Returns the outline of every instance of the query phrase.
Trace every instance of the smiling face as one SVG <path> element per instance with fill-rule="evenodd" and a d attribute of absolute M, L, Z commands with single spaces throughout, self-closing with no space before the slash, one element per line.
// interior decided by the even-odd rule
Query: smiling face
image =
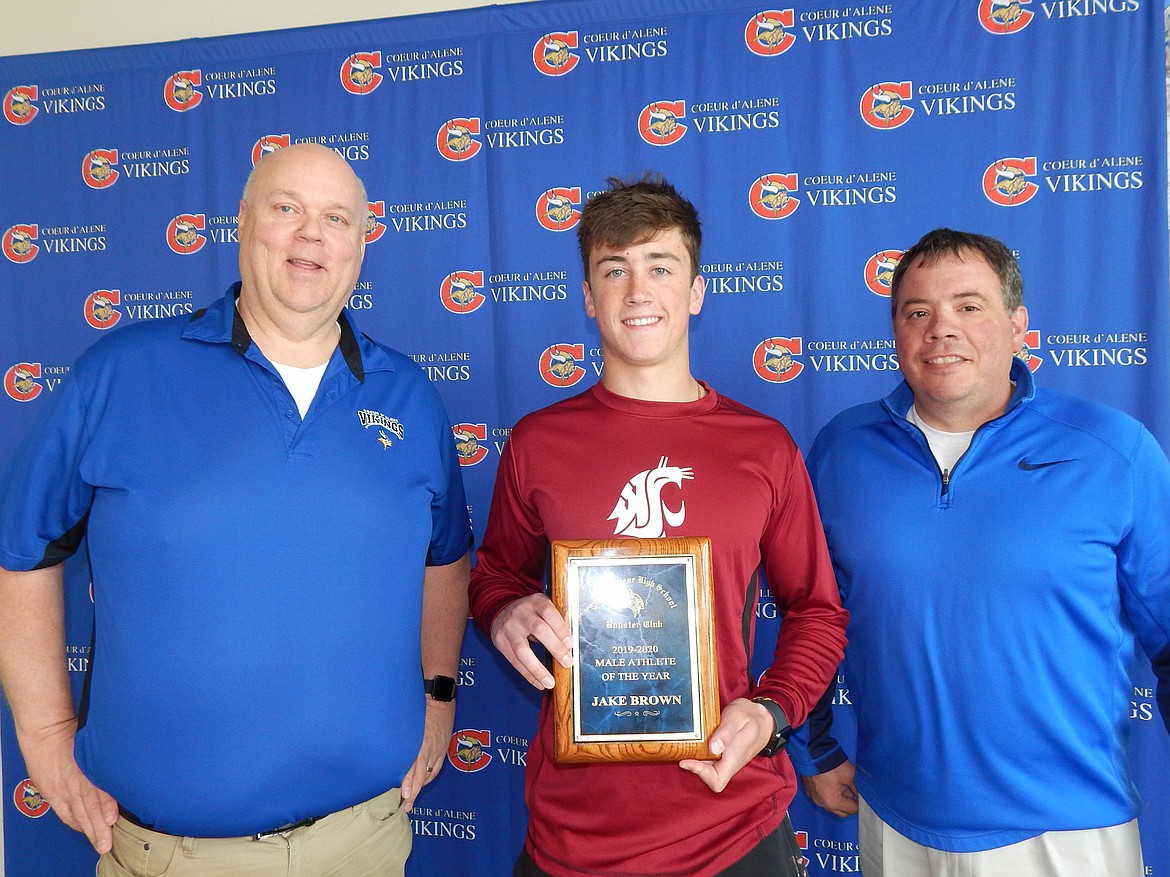
<path fill-rule="evenodd" d="M 583 283 L 586 311 L 597 323 L 604 353 L 606 385 L 613 389 L 615 384 L 638 375 L 653 375 L 663 380 L 689 379 L 688 329 L 690 316 L 698 314 L 703 306 L 704 278 L 692 273 L 692 260 L 679 229 L 672 228 L 656 234 L 647 240 L 619 247 L 603 244 L 594 247 L 589 258 L 589 279 Z"/>
<path fill-rule="evenodd" d="M 918 259 L 906 270 L 899 287 L 894 314 L 894 335 L 901 371 L 914 394 L 917 413 L 931 426 L 951 432 L 969 431 L 1002 414 L 1011 394 L 1010 371 L 1013 355 L 1022 347 L 1027 326 L 1027 310 L 1021 306 L 1009 313 L 997 274 L 981 256 L 967 250 L 960 255 L 947 254 L 928 264 Z"/>
<path fill-rule="evenodd" d="M 239 210 L 240 269 L 242 281 L 241 308 L 260 313 L 273 325 L 334 322 L 357 281 L 364 252 L 367 205 L 364 192 L 352 170 L 337 154 L 324 147 L 308 144 L 284 148 L 263 159 L 254 171 Z"/>

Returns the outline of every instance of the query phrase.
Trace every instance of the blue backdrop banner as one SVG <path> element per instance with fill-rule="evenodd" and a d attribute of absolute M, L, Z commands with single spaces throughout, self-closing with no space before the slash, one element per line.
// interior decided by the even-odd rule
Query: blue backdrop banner
<path fill-rule="evenodd" d="M 941 225 L 998 236 L 1020 256 L 1031 320 L 1026 357 L 1040 384 L 1117 405 L 1146 422 L 1163 443 L 1170 439 L 1163 5 L 1152 0 L 897 0 L 887 3 L 806 2 L 772 7 L 724 0 L 551 0 L 537 3 L 147 46 L 0 58 L 0 156 L 12 173 L 0 202 L 0 294 L 7 317 L 0 326 L 0 452 L 8 459 L 27 424 L 63 382 L 78 354 L 107 330 L 206 307 L 237 277 L 237 201 L 246 175 L 265 152 L 306 140 L 325 144 L 349 160 L 368 186 L 369 203 L 365 268 L 349 302 L 366 332 L 414 358 L 440 390 L 451 414 L 477 537 L 482 534 L 499 453 L 521 415 L 585 389 L 602 371 L 599 337 L 583 311 L 575 229 L 583 203 L 611 177 L 661 169 L 698 205 L 704 220 L 707 303 L 694 324 L 693 371 L 725 394 L 784 421 L 803 448 L 840 408 L 886 394 L 899 378 L 889 321 L 889 276 L 904 250 L 925 231 Z M 523 772 L 538 700 L 470 626 L 462 660 L 457 720 L 446 767 L 412 813 L 416 844 L 408 871 L 415 875 L 507 875 L 524 836 Z M 4 857 L 8 875 L 90 875 L 96 859 L 83 838 L 65 828 L 28 782 L 7 711 L 1 714 Z M 1135 775 L 1147 806 L 1142 821 L 1148 873 L 1170 875 L 1170 744 L 1156 712 L 1149 668 L 1137 667 L 1130 699 Z M 856 823 L 831 817 L 798 798 L 791 814 L 814 876 L 857 871 Z M 88 572 L 81 556 L 68 564 L 67 662 L 78 692 L 88 663 L 92 606 Z M 837 677 L 837 713 L 849 743 L 849 680 Z M 759 606 L 764 642 L 781 622 L 767 593 Z M 1046 510 L 1017 499 L 1021 527 Z M 549 453 L 582 454 L 569 436 Z M 341 522 L 322 521 L 322 529 L 344 539 Z"/>

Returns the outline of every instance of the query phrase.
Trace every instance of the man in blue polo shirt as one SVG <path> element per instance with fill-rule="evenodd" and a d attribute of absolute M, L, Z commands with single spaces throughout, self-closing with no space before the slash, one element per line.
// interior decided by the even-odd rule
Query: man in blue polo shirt
<path fill-rule="evenodd" d="M 449 422 L 437 393 L 410 359 L 365 337 L 342 308 L 360 273 L 367 208 L 365 189 L 345 161 L 324 147 L 309 144 L 285 148 L 261 160 L 249 178 L 239 210 L 240 280 L 216 303 L 190 317 L 137 324 L 107 336 L 79 359 L 50 412 L 31 430 L 0 489 L 0 670 L 31 779 L 64 822 L 85 833 L 101 857 L 99 875 L 151 873 L 173 856 L 171 874 L 277 875 L 296 865 L 315 875 L 401 874 L 412 838 L 406 811 L 441 766 L 454 719 L 454 683 L 467 611 L 469 523 Z M 62 562 L 86 536 L 93 581 L 95 633 L 86 713 L 75 716 L 64 661 Z"/>

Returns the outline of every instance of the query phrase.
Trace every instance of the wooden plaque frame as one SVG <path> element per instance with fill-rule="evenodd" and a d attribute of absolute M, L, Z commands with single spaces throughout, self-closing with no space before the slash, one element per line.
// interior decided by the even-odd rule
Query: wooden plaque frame
<path fill-rule="evenodd" d="M 573 641 L 574 666 L 566 668 L 554 662 L 555 758 L 558 763 L 637 761 L 678 761 L 685 758 L 714 759 L 708 742 L 720 719 L 714 631 L 710 540 L 705 537 L 670 537 L 654 539 L 555 540 L 552 544 L 552 600 L 567 620 Z"/>

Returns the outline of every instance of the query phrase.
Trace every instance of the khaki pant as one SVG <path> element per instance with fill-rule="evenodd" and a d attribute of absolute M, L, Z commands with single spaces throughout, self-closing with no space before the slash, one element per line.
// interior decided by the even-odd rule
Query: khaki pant
<path fill-rule="evenodd" d="M 114 825 L 114 848 L 99 860 L 97 877 L 402 877 L 412 840 L 409 818 L 402 809 L 400 790 L 396 788 L 369 801 L 329 815 L 308 826 L 257 840 L 250 838 L 196 838 L 167 835 L 141 827 L 122 818 Z"/>
<path fill-rule="evenodd" d="M 859 823 L 860 870 L 865 877 L 1063 877 L 1070 874 L 1079 877 L 1142 877 L 1144 870 L 1137 820 L 1107 828 L 1046 832 L 1020 842 L 979 852 L 953 853 L 922 846 L 903 836 L 888 825 L 862 800 L 860 804 Z"/>

